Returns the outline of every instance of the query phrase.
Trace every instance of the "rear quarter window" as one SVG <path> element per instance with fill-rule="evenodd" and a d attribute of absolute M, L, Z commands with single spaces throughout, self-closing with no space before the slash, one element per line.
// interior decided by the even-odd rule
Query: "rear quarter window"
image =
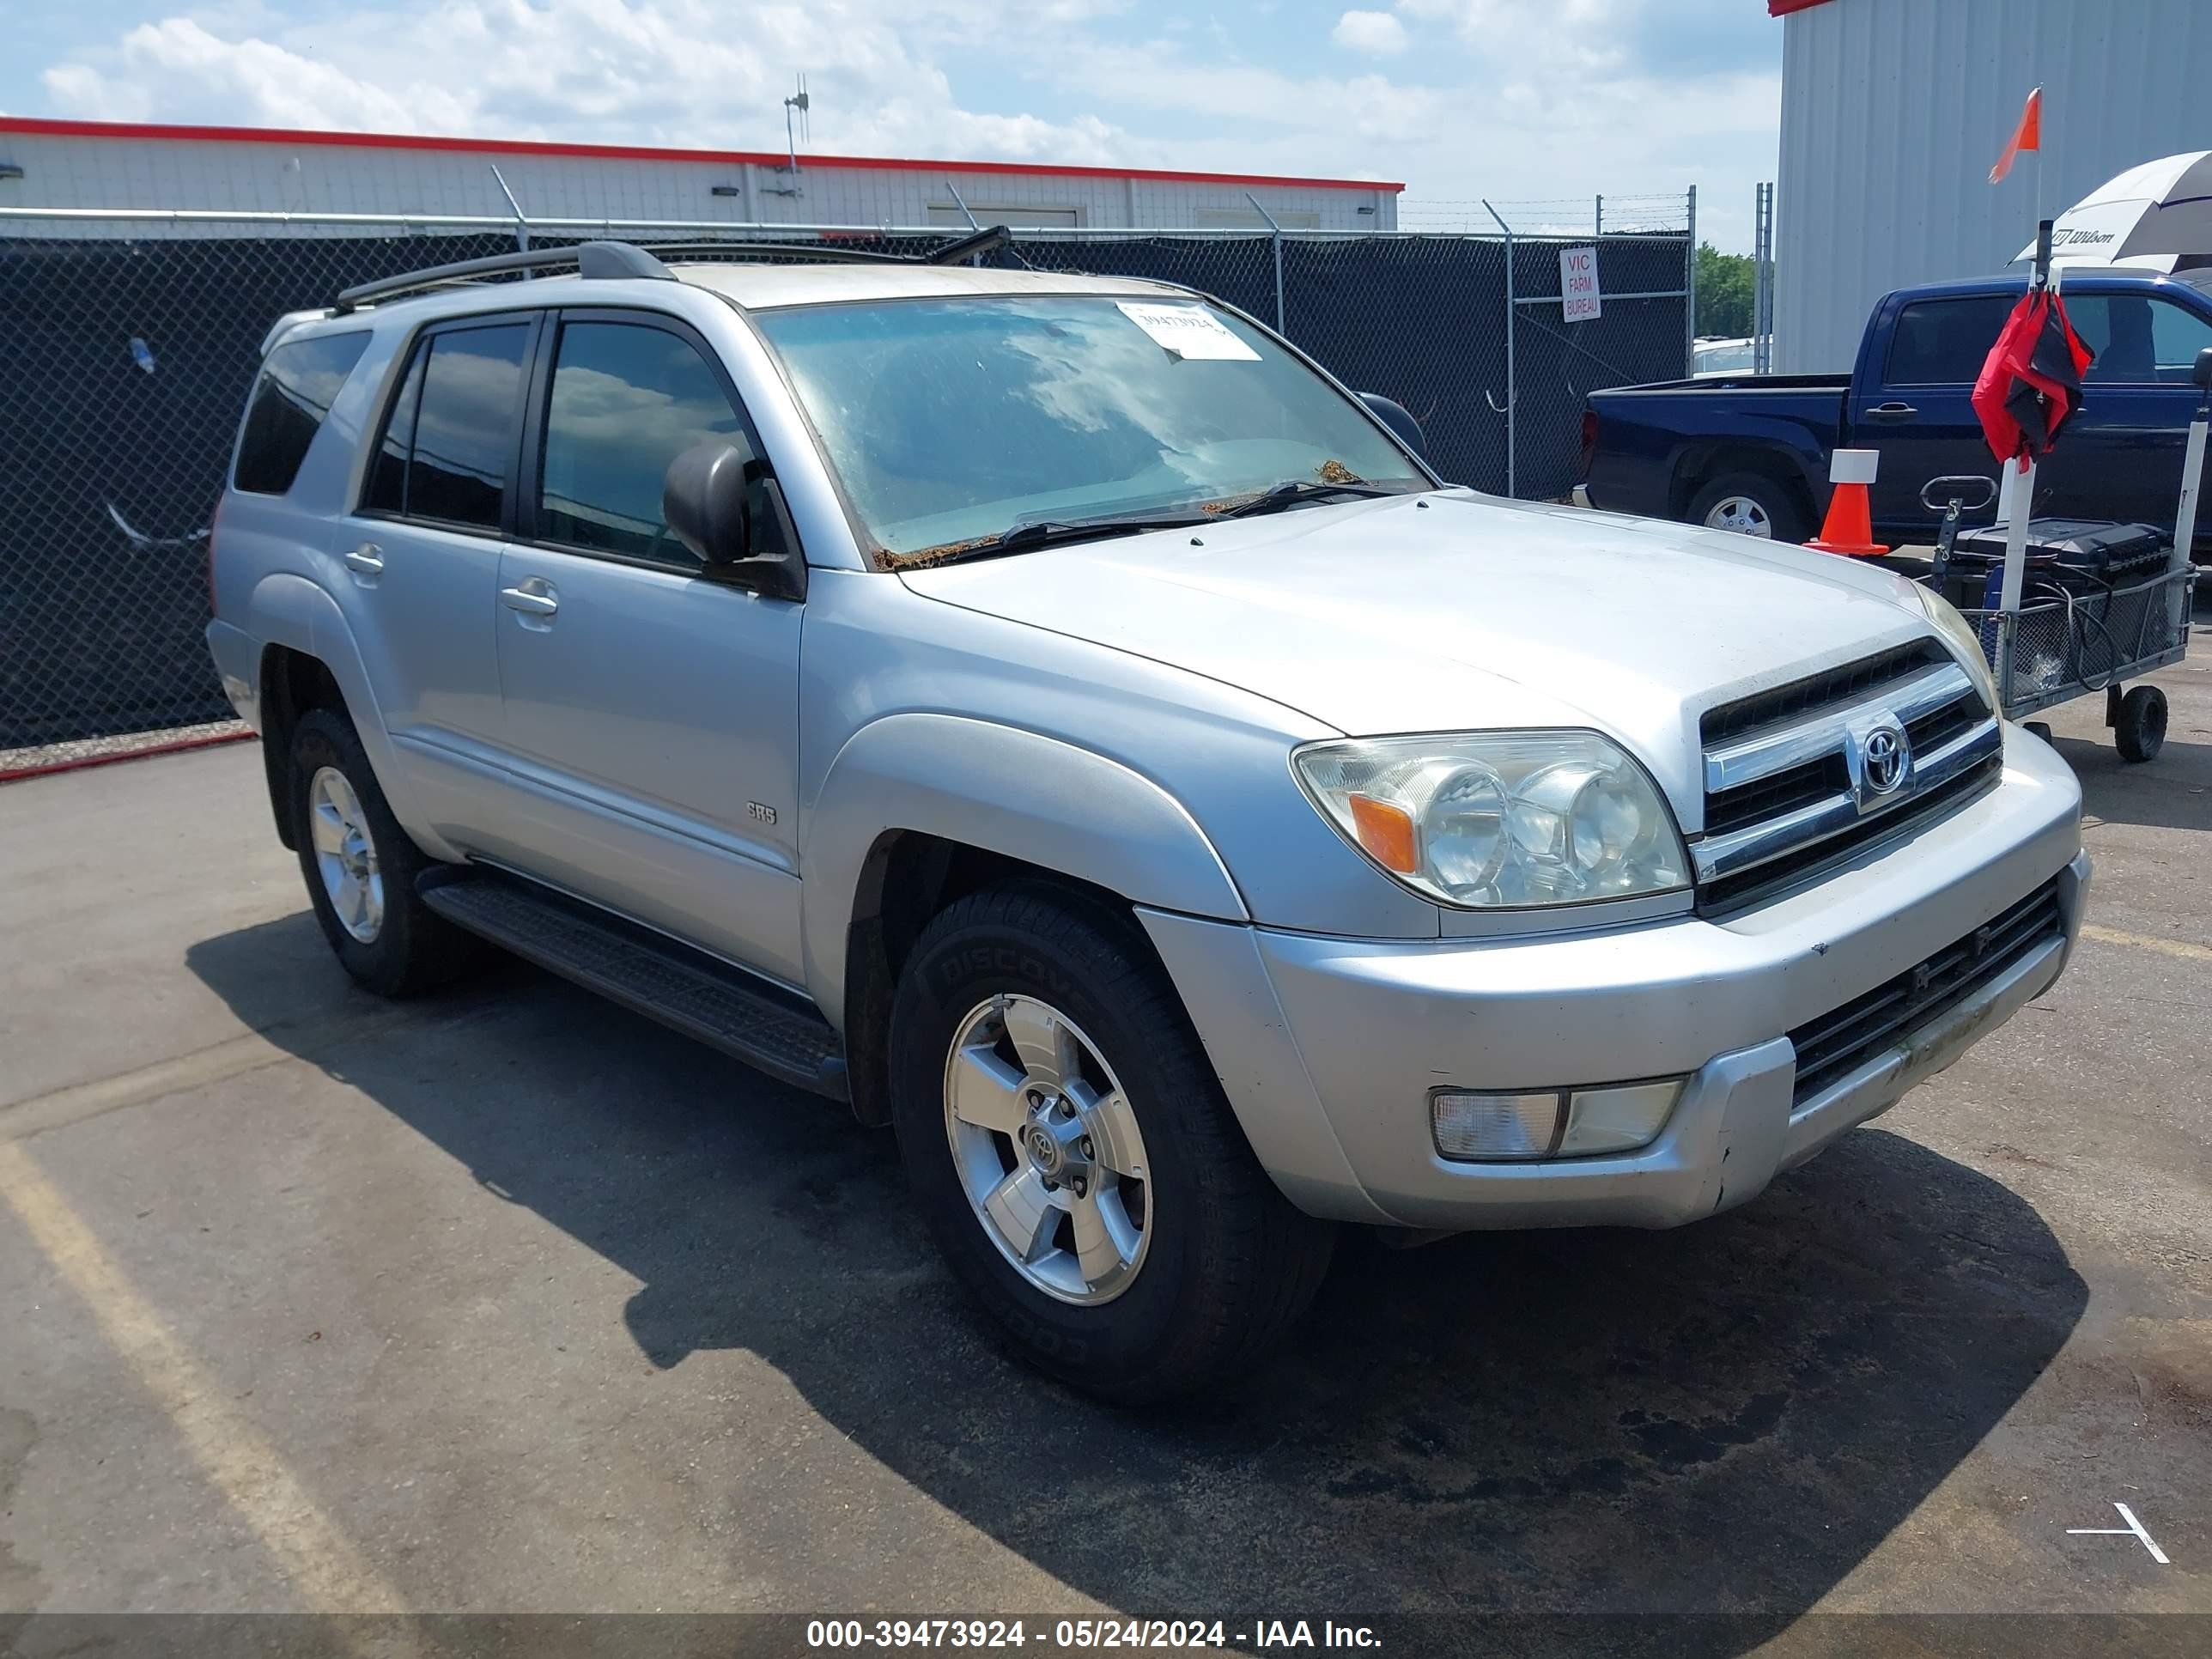
<path fill-rule="evenodd" d="M 289 490 L 337 393 L 365 350 L 370 334 L 362 331 L 319 337 L 279 345 L 265 362 L 251 397 L 233 474 L 236 489 L 256 494 L 282 495 Z"/>

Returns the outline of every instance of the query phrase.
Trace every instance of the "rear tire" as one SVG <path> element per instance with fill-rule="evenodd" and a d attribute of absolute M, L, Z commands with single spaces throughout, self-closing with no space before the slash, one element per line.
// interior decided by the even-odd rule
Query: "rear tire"
<path fill-rule="evenodd" d="M 913 950 L 896 994 L 890 1041 L 892 1119 L 915 1198 L 956 1274 L 1024 1361 L 1091 1395 L 1123 1406 L 1166 1400 L 1222 1382 L 1249 1367 L 1307 1308 L 1329 1261 L 1334 1229 L 1297 1211 L 1273 1186 L 1246 1143 L 1173 988 L 1115 912 L 1055 890 L 1008 886 L 959 899 L 929 924 Z M 1083 1249 L 1077 1211 L 1119 1192 L 1112 1249 Z M 1068 1164 L 1035 1138 L 1064 1109 Z M 1101 1116 L 1093 1140 L 1091 1112 L 1109 1098 L 1133 1118 L 1133 1134 Z M 987 1111 L 960 1091 L 980 1056 Z M 1069 1079 L 1064 1105 L 1045 1078 Z M 1002 1127 L 983 1127 L 982 1118 L 1011 1110 Z M 1140 1162 L 1141 1177 L 1115 1172 Z"/>
<path fill-rule="evenodd" d="M 1692 499 L 1686 515 L 1689 523 L 1784 543 L 1802 543 L 1809 532 L 1809 519 L 1791 489 L 1780 480 L 1756 472 L 1738 471 L 1723 474 L 1704 485 Z"/>
<path fill-rule="evenodd" d="M 300 716 L 292 737 L 289 807 L 295 845 L 316 918 L 343 967 L 363 987 L 388 997 L 406 997 L 449 981 L 479 959 L 479 942 L 428 909 L 416 893 L 416 878 L 434 863 L 416 848 L 393 817 L 350 720 L 337 710 L 318 708 Z"/>

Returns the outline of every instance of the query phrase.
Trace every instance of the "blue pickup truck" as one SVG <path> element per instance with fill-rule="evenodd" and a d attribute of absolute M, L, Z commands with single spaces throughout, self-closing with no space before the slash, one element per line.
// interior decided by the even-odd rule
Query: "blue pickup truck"
<path fill-rule="evenodd" d="M 1879 477 L 1871 492 L 1876 536 L 1897 544 L 1931 541 L 1936 517 L 1919 500 L 1923 483 L 1939 476 L 1998 474 L 1969 401 L 1973 382 L 2023 284 L 2015 276 L 1918 285 L 1887 295 L 1871 313 L 1852 375 L 1731 376 L 1599 391 L 1589 394 L 1583 418 L 1585 491 L 1592 506 L 1798 542 L 1814 532 L 1828 499 L 1828 455 L 1838 447 L 1880 450 Z M 2198 400 L 2191 374 L 2198 350 L 2212 345 L 2212 270 L 2168 276 L 2137 270 L 2069 270 L 2061 289 L 2075 330 L 2095 354 L 2078 414 L 2037 475 L 2035 514 L 2173 525 L 2186 428 Z M 2212 514 L 2199 517 L 2195 557 L 2212 557 Z M 1965 520 L 1990 522 L 1988 508 Z"/>

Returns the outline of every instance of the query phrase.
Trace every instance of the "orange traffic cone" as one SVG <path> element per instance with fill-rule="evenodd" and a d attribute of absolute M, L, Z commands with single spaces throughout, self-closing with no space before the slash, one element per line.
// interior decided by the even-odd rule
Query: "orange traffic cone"
<path fill-rule="evenodd" d="M 1831 465 L 1832 498 L 1820 536 L 1803 544 L 1809 549 L 1849 556 L 1871 556 L 1888 553 L 1888 547 L 1873 543 L 1869 487 L 1876 480 L 1879 451 L 1858 449 L 1838 449 L 1832 452 Z"/>

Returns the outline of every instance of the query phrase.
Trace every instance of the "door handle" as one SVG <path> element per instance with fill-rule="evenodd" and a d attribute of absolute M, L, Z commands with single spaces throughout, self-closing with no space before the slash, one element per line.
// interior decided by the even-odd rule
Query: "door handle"
<path fill-rule="evenodd" d="M 1917 410 L 1914 406 L 1900 402 L 1892 401 L 1871 407 L 1866 412 L 1865 418 L 1871 422 L 1881 423 L 1899 423 L 1917 418 Z"/>
<path fill-rule="evenodd" d="M 559 609 L 557 596 L 549 585 L 538 582 L 533 580 L 531 584 L 501 589 L 500 598 L 507 608 L 529 616 L 545 618 L 552 617 Z"/>
<path fill-rule="evenodd" d="M 362 575 L 374 576 L 381 574 L 386 567 L 380 548 L 373 543 L 363 543 L 343 555 L 343 561 L 349 568 Z"/>

